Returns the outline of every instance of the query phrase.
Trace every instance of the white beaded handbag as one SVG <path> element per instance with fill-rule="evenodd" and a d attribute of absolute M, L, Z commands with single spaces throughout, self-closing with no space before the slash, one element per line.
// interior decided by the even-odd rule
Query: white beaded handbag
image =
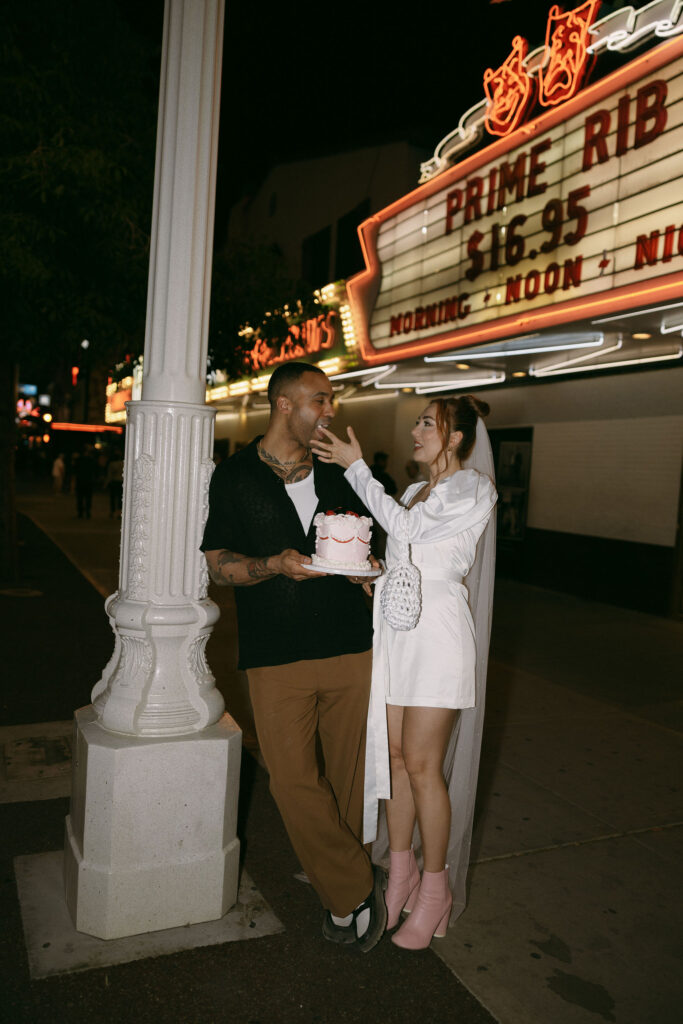
<path fill-rule="evenodd" d="M 385 621 L 394 629 L 404 631 L 414 629 L 418 622 L 421 612 L 421 576 L 417 567 L 410 560 L 410 545 L 407 540 L 407 524 L 404 518 L 406 540 L 396 538 L 399 544 L 399 561 L 387 573 L 384 579 L 380 595 L 380 608 Z"/>

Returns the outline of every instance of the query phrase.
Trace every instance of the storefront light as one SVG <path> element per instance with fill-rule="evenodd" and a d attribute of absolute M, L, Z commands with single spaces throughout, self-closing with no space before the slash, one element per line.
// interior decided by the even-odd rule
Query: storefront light
<path fill-rule="evenodd" d="M 339 357 L 334 357 L 334 358 L 322 360 L 317 363 L 318 368 L 328 375 L 333 375 L 342 368 Z"/>

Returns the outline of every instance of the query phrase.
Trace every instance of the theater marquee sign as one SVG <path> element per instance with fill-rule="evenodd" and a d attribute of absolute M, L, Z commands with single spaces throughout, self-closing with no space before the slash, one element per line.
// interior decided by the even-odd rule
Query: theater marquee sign
<path fill-rule="evenodd" d="M 683 292 L 683 35 L 662 43 L 595 84 L 578 89 L 586 68 L 587 15 L 582 30 L 563 34 L 575 42 L 572 52 L 558 44 L 562 27 L 550 29 L 546 44 L 547 55 L 534 84 L 542 112 L 531 121 L 523 119 L 531 101 L 524 76 L 524 40 L 515 39 L 508 62 L 485 76 L 488 131 L 500 137 L 483 150 L 442 172 L 359 227 L 367 269 L 347 283 L 364 360 L 372 363 L 504 338 L 610 312 L 680 297 Z M 591 3 L 571 13 L 593 15 Z"/>

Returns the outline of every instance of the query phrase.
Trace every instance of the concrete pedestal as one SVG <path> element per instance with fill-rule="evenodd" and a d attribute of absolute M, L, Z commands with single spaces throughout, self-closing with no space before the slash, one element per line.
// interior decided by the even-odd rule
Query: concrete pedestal
<path fill-rule="evenodd" d="M 241 732 L 228 715 L 199 732 L 178 737 L 142 738 L 113 733 L 100 726 L 91 705 L 75 713 L 73 783 L 70 812 L 66 820 L 64 871 L 67 904 L 76 929 L 105 940 L 218 919 L 236 902 L 238 887 L 239 840 L 235 838 L 241 752 Z"/>

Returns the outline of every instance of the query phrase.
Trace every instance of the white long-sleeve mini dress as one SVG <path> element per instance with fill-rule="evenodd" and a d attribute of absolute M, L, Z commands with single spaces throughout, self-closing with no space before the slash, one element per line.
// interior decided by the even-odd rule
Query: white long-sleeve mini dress
<path fill-rule="evenodd" d="M 391 795 L 385 705 L 456 708 L 469 708 L 475 705 L 475 636 L 465 579 L 475 560 L 477 543 L 484 530 L 496 502 L 496 490 L 490 478 L 472 469 L 459 470 L 436 485 L 426 500 L 406 508 L 424 483 L 410 484 L 399 503 L 388 496 L 363 460 L 357 460 L 345 471 L 347 479 L 375 519 L 388 533 L 386 560 L 389 570 L 398 558 L 401 537 L 410 543 L 411 560 L 421 573 L 422 615 L 413 630 L 396 631 L 382 618 L 379 597 L 384 580 L 379 579 L 375 591 L 372 686 L 368 722 L 366 769 L 366 791 L 371 803 Z M 372 838 L 372 809 L 370 805 L 370 824 L 366 819 L 365 840 Z"/>

